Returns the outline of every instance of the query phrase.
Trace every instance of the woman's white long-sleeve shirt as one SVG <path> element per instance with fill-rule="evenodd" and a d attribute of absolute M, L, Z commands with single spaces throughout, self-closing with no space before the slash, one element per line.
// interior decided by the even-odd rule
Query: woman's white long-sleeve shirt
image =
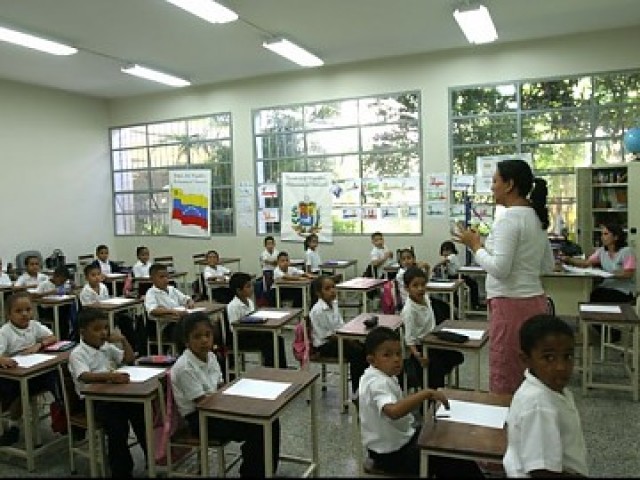
<path fill-rule="evenodd" d="M 486 288 L 488 298 L 500 297 L 523 298 L 544 294 L 540 277 L 542 273 L 551 272 L 554 266 L 554 261 L 552 251 L 546 231 L 542 229 L 540 221 L 532 207 L 514 206 L 508 208 L 495 222 L 483 248 L 478 249 L 475 254 L 475 262 L 487 271 Z"/>

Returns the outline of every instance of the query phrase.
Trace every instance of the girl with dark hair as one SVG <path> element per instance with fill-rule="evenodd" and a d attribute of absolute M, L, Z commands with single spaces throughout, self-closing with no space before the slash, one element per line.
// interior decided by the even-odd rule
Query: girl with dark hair
<path fill-rule="evenodd" d="M 434 269 L 440 268 L 444 271 L 446 279 L 457 279 L 459 275 L 460 263 L 458 256 L 458 252 L 455 246 L 454 242 L 448 240 L 443 242 L 440 247 L 440 255 L 443 259 L 435 265 Z M 472 278 L 466 275 L 461 276 L 469 290 L 469 294 L 472 310 L 480 310 L 483 308 L 479 300 L 479 287 L 477 282 Z M 454 300 L 458 305 L 457 291 Z"/>
<path fill-rule="evenodd" d="M 486 287 L 490 326 L 490 392 L 513 394 L 523 380 L 525 367 L 519 356 L 519 340 L 518 333 L 522 324 L 533 315 L 547 313 L 547 299 L 541 283 L 541 274 L 554 270 L 554 260 L 547 234 L 549 216 L 546 204 L 547 184 L 542 178 L 535 178 L 530 167 L 525 161 L 515 159 L 498 162 L 491 186 L 495 203 L 506 207 L 504 213 L 496 220 L 483 246 L 480 234 L 472 229 L 460 230 L 453 239 L 464 244 L 474 253 L 476 263 L 487 271 Z"/>

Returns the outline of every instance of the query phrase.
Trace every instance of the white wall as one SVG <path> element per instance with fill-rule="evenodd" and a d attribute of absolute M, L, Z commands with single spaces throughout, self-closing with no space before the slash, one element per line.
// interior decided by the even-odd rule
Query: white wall
<path fill-rule="evenodd" d="M 110 178 L 107 111 L 106 102 L 63 92 L 0 80 L 0 226 L 0 256 L 5 263 L 14 263 L 16 254 L 24 250 L 37 249 L 46 257 L 55 248 L 61 248 L 70 262 L 79 254 L 92 252 L 98 243 L 113 244 L 111 179 Z"/>
<path fill-rule="evenodd" d="M 424 164 L 424 173 L 449 171 L 448 87 L 500 81 L 632 68 L 640 67 L 636 47 L 640 42 L 640 29 L 628 29 L 505 45 L 494 45 L 356 64 L 210 86 L 164 95 L 157 95 L 112 101 L 110 105 L 110 124 L 116 126 L 231 110 L 233 122 L 234 182 L 254 180 L 251 110 L 262 107 L 417 89 L 422 93 Z M 215 248 L 224 256 L 241 256 L 245 258 L 242 264 L 243 270 L 258 271 L 257 255 L 261 249 L 262 237 L 257 236 L 254 228 L 237 228 L 236 236 L 221 236 L 206 240 L 167 238 L 116 237 L 114 243 L 123 259 L 133 260 L 135 247 L 140 244 L 148 245 L 153 255 L 174 254 L 180 267 L 187 268 L 191 265 L 191 254 Z M 388 236 L 387 242 L 392 249 L 413 245 L 419 258 L 432 262 L 437 260 L 439 245 L 448 235 L 447 220 L 425 220 L 422 236 Z M 357 258 L 363 271 L 371 248 L 368 237 L 336 237 L 333 244 L 319 246 L 323 258 Z M 300 256 L 302 251 L 300 245 L 282 243 L 278 246 Z"/>

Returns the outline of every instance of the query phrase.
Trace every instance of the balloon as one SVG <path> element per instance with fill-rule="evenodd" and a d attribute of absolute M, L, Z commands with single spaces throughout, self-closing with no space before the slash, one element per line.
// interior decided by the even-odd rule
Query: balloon
<path fill-rule="evenodd" d="M 624 144 L 626 152 L 635 153 L 640 153 L 640 127 L 635 127 L 626 131 L 624 135 Z"/>

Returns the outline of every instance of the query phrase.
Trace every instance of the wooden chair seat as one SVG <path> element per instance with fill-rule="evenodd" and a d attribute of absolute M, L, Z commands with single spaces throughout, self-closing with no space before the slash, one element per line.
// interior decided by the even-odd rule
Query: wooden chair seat
<path fill-rule="evenodd" d="M 200 437 L 196 435 L 193 435 L 189 428 L 185 426 L 186 427 L 181 428 L 172 435 L 171 440 L 172 445 L 177 446 L 186 446 L 199 448 L 200 444 Z M 223 447 L 229 442 L 222 441 L 218 439 L 213 438 L 209 438 L 209 446 L 213 448 L 214 447 Z"/>

